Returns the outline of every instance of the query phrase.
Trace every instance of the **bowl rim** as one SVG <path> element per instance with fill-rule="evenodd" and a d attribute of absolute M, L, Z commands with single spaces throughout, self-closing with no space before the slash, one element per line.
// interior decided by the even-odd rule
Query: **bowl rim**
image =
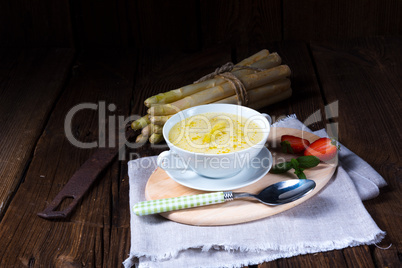
<path fill-rule="evenodd" d="M 203 104 L 205 105 L 200 105 L 192 107 L 182 110 L 175 114 L 166 121 L 163 127 L 162 132 L 164 138 L 169 147 L 169 149 L 185 153 L 190 153 L 205 156 L 219 156 L 217 157 L 226 156 L 230 156 L 235 154 L 239 154 L 248 153 L 246 152 L 258 149 L 261 150 L 264 146 L 269 135 L 271 129 L 271 125 L 267 118 L 261 113 L 251 108 L 234 104 Z M 214 108 L 210 106 L 229 107 L 240 109 L 245 109 L 256 114 L 265 120 L 269 128 L 268 132 L 264 132 L 263 138 L 256 144 L 250 147 L 237 151 L 227 153 L 217 154 L 197 152 L 194 152 L 183 149 L 176 146 L 168 139 L 168 131 L 165 127 L 169 121 L 174 121 L 177 117 L 181 117 L 180 121 L 190 117 L 190 116 L 185 116 L 188 112 L 192 110 L 201 109 L 205 107 Z M 196 115 L 208 112 L 199 112 L 201 113 L 196 113 L 191 116 Z M 229 111 L 225 113 L 231 114 Z"/>

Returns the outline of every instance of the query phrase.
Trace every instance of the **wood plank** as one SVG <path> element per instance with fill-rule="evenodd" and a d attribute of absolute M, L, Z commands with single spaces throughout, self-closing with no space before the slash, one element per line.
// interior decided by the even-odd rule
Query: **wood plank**
<path fill-rule="evenodd" d="M 123 0 L 119 0 L 117 1 L 75 1 L 71 2 L 71 8 L 72 12 L 71 19 L 75 25 L 74 29 L 74 33 L 77 39 L 76 42 L 76 46 L 83 49 L 95 47 L 128 47 L 128 34 L 127 29 L 128 25 L 127 21 L 129 14 L 126 9 L 127 2 Z"/>
<path fill-rule="evenodd" d="M 107 169 L 91 190 L 84 198 L 70 219 L 66 221 L 49 221 L 38 217 L 36 213 L 42 211 L 48 202 L 52 200 L 72 175 L 95 149 L 80 149 L 71 144 L 66 137 L 64 126 L 66 116 L 70 109 L 78 104 L 87 103 L 99 104 L 104 100 L 106 105 L 113 104 L 117 107 L 114 112 L 107 110 L 105 115 L 115 117 L 128 115 L 136 62 L 135 51 L 104 51 L 98 50 L 79 57 L 74 73 L 65 91 L 56 105 L 48 123 L 36 146 L 35 153 L 25 178 L 9 207 L 0 225 L 0 266 L 4 267 L 34 263 L 48 267 L 73 266 L 103 266 L 113 260 L 126 258 L 128 252 L 120 252 L 119 249 L 127 249 L 127 230 L 116 231 L 114 224 L 114 210 L 120 209 L 118 204 L 114 203 L 120 182 L 119 177 L 120 164 L 117 160 Z M 72 122 L 72 131 L 78 140 L 88 142 L 98 140 L 98 119 L 99 115 L 97 110 L 86 109 L 77 113 Z M 115 247 L 114 234 L 125 240 Z"/>
<path fill-rule="evenodd" d="M 371 256 L 370 250 L 368 246 L 358 246 L 360 247 L 346 248 L 342 250 L 342 251 L 345 257 L 346 262 L 348 267 L 363 267 L 372 268 L 376 267 Z"/>
<path fill-rule="evenodd" d="M 211 47 L 217 44 L 225 44 L 234 46 L 260 46 L 268 42 L 277 41 L 282 40 L 281 25 L 281 1 L 277 0 L 273 1 L 265 1 L 261 0 L 255 1 L 244 1 L 246 0 L 236 1 L 227 0 L 221 1 L 214 1 L 209 0 L 200 2 L 200 25 L 202 37 L 202 47 Z"/>
<path fill-rule="evenodd" d="M 0 46 L 5 47 L 65 47 L 73 48 L 73 38 L 72 25 L 70 20 L 69 1 L 65 0 L 55 2 L 51 0 L 31 2 L 33 1 L 17 0 L 15 1 L 0 1 Z"/>
<path fill-rule="evenodd" d="M 380 195 L 374 199 L 364 202 L 366 208 L 380 228 L 388 233 L 384 248 L 391 243 L 395 254 L 388 254 L 387 250 L 374 249 L 376 260 L 381 263 L 381 258 L 390 263 L 401 263 L 397 256 L 401 254 L 402 236 L 400 229 L 402 222 L 402 216 L 397 212 L 402 210 L 402 203 L 400 197 L 402 193 L 402 186 L 400 182 L 402 161 L 400 148 L 401 132 L 401 120 L 402 108 L 400 104 L 401 92 L 399 88 L 402 83 L 401 72 L 402 74 L 402 39 L 398 37 L 378 37 L 328 43 L 312 43 L 312 52 L 317 65 L 318 73 L 326 99 L 330 101 L 339 100 L 339 138 L 342 143 L 357 154 L 361 156 L 381 174 L 389 185 L 380 190 Z"/>
<path fill-rule="evenodd" d="M 105 255 L 103 265 L 105 267 L 121 267 L 124 260 L 127 258 L 130 251 L 131 243 L 131 233 L 130 228 L 116 228 L 113 226 L 111 230 L 110 241 L 110 245 L 108 251 L 105 250 Z M 127 210 L 125 214 L 130 215 Z"/>
<path fill-rule="evenodd" d="M 36 142 L 41 134 L 50 112 L 63 87 L 72 62 L 74 53 L 71 49 L 1 49 L 0 54 L 0 138 L 3 142 L 0 151 L 0 174 L 1 178 L 0 189 L 0 218 L 2 217 L 13 194 L 21 181 L 24 170 L 29 161 Z"/>
<path fill-rule="evenodd" d="M 285 40 L 337 40 L 351 38 L 380 35 L 396 35 L 402 33 L 400 18 L 402 15 L 402 2 L 397 0 L 375 1 L 366 1 L 362 0 L 356 1 L 339 0 L 335 1 L 319 1 L 311 0 L 307 1 L 289 0 L 283 2 L 283 28 Z"/>
<path fill-rule="evenodd" d="M 142 48 L 153 48 L 177 51 L 195 51 L 199 49 L 199 37 L 197 8 L 196 1 L 179 1 L 181 0 L 165 1 L 152 0 L 150 1 L 129 1 L 127 6 L 128 10 L 129 38 L 131 45 Z"/>
<path fill-rule="evenodd" d="M 386 237 L 378 246 L 374 248 L 374 260 L 377 266 L 380 267 L 399 267 L 401 266 L 400 253 L 398 252 L 398 248 L 393 245 L 388 237 Z"/>

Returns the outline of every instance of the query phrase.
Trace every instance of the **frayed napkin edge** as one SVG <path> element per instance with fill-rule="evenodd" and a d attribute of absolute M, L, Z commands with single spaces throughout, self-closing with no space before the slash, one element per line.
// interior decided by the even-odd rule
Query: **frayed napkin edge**
<path fill-rule="evenodd" d="M 215 244 L 205 245 L 201 245 L 191 248 L 194 249 L 199 249 L 203 252 L 207 252 L 211 250 L 223 250 L 228 252 L 255 253 L 276 252 L 273 257 L 266 257 L 250 259 L 246 262 L 231 264 L 231 266 L 227 266 L 227 264 L 218 265 L 217 267 L 240 267 L 243 265 L 252 265 L 275 260 L 281 258 L 287 258 L 295 256 L 328 251 L 337 250 L 349 247 L 353 247 L 365 245 L 372 245 L 381 242 L 386 235 L 386 232 L 380 230 L 380 231 L 373 235 L 368 240 L 364 241 L 353 239 L 345 239 L 341 241 L 328 241 L 322 244 L 318 247 L 305 243 L 300 243 L 289 246 L 275 246 L 268 244 L 260 245 L 254 248 L 248 248 L 240 246 L 224 246 Z M 124 266 L 128 268 L 138 263 L 138 258 L 145 258 L 152 262 L 165 261 L 177 257 L 180 252 L 190 249 L 189 248 L 177 248 L 173 251 L 155 255 L 149 255 L 145 252 L 131 252 L 130 257 L 123 262 Z"/>
<path fill-rule="evenodd" d="M 275 122 L 272 123 L 272 125 L 274 128 L 276 124 L 286 121 L 290 119 L 297 119 L 297 118 L 296 114 L 292 114 L 288 115 L 284 118 L 280 119 Z"/>

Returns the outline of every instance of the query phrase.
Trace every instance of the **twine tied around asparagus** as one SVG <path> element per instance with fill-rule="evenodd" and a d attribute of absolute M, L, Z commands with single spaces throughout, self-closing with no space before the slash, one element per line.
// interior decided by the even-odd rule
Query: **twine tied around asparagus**
<path fill-rule="evenodd" d="M 213 78 L 218 76 L 229 82 L 235 91 L 237 98 L 238 105 L 243 105 L 247 106 L 248 102 L 248 96 L 246 88 L 240 79 L 231 73 L 232 70 L 237 69 L 247 69 L 257 71 L 261 71 L 266 70 L 249 66 L 235 66 L 232 62 L 228 62 L 220 67 L 216 68 L 215 71 L 202 77 L 198 80 L 193 83 L 197 83 L 205 81 Z"/>

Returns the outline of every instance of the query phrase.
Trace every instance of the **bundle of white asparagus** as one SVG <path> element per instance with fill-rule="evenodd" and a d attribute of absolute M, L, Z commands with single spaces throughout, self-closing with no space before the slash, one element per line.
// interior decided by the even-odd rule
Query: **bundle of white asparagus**
<path fill-rule="evenodd" d="M 232 83 L 219 76 L 213 78 L 205 81 L 192 84 L 147 98 L 144 103 L 149 108 L 146 115 L 131 123 L 132 130 L 137 130 L 142 129 L 141 134 L 137 136 L 136 142 L 141 143 L 145 143 L 148 139 L 150 143 L 158 143 L 163 140 L 162 129 L 165 122 L 174 114 L 182 110 L 199 105 L 213 103 L 221 103 L 238 104 L 238 97 Z M 231 72 L 235 76 L 242 82 L 247 92 L 248 100 L 247 106 L 254 109 L 258 109 L 283 100 L 290 97 L 292 93 L 289 77 L 291 72 L 287 65 L 281 65 L 281 57 L 276 53 L 270 53 L 265 49 L 236 64 Z M 242 66 L 251 67 L 250 69 L 243 69 Z"/>

